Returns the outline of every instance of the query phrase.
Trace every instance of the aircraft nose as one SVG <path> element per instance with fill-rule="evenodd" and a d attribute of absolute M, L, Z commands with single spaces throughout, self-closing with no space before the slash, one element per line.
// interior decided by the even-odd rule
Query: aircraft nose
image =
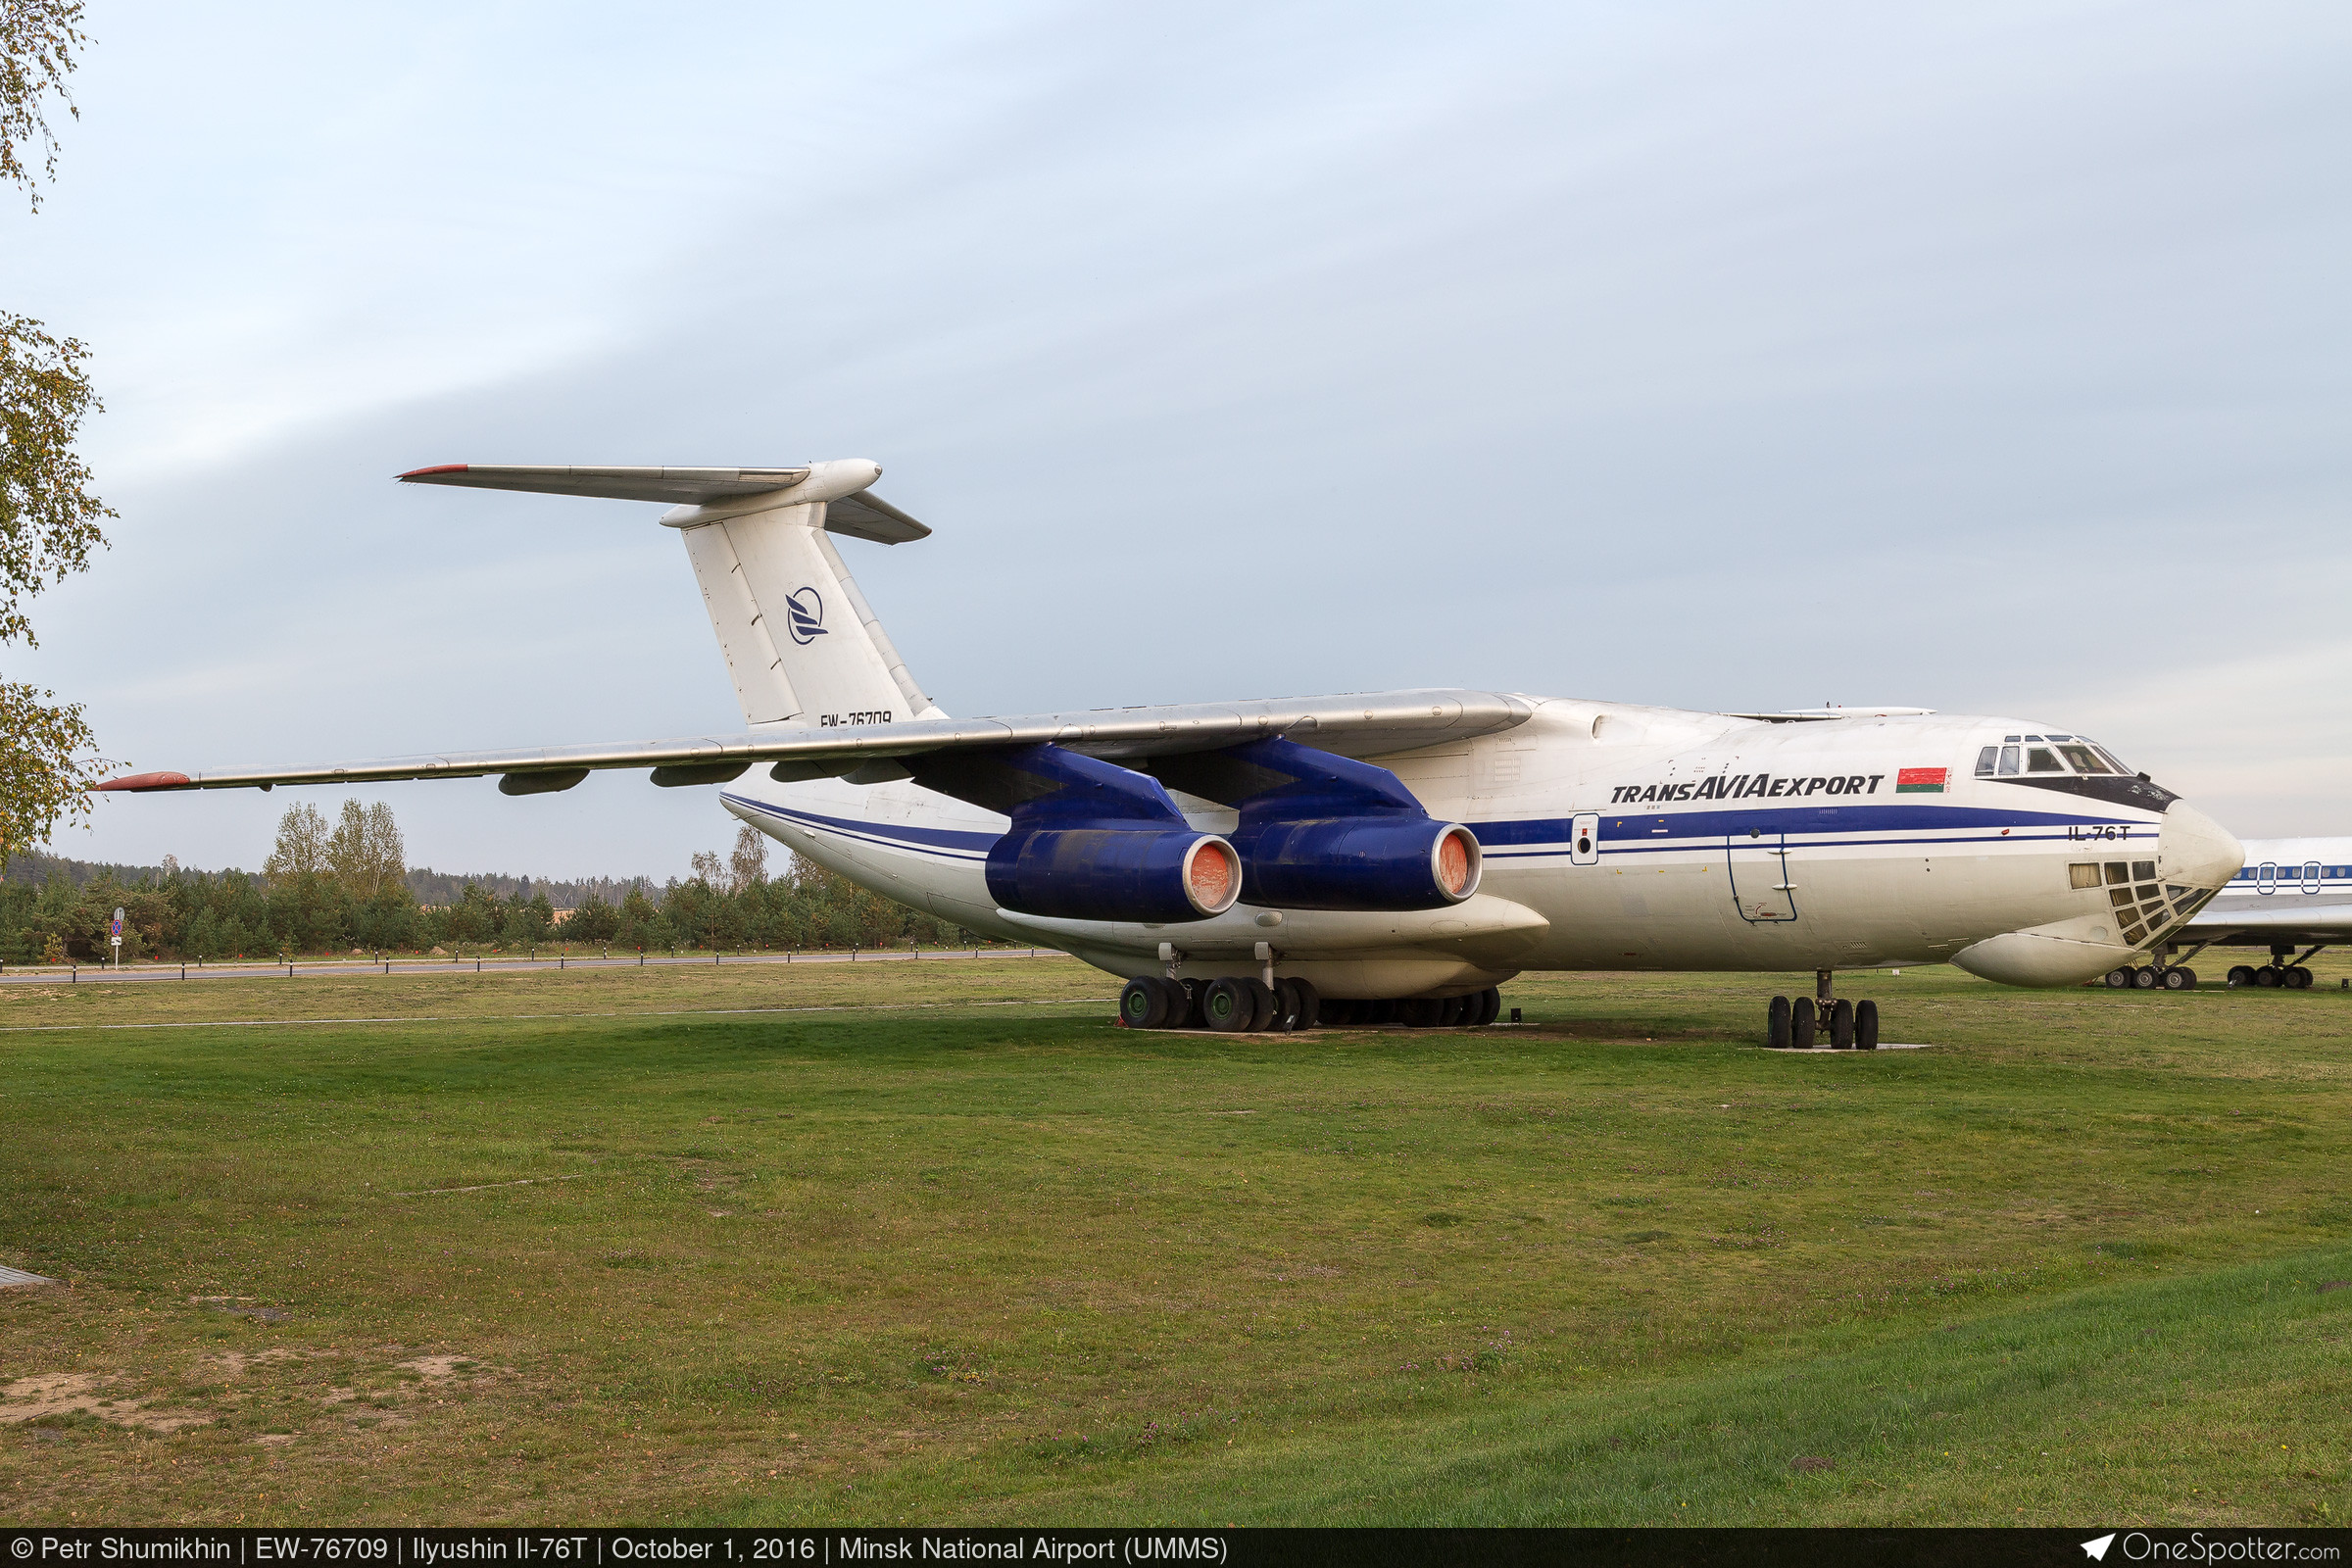
<path fill-rule="evenodd" d="M 2182 801 L 2176 801 L 2167 808 L 2159 837 L 2160 873 L 2166 882 L 2205 889 L 2219 888 L 2230 881 L 2244 865 L 2244 849 L 2238 840 L 2204 813 Z"/>

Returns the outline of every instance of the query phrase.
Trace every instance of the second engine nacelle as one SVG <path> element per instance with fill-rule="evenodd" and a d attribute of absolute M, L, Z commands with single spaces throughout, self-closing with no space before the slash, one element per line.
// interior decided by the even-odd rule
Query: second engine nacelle
<path fill-rule="evenodd" d="M 1235 835 L 1250 903 L 1300 909 L 1356 910 L 1404 910 L 1439 907 L 1468 900 L 1478 889 L 1483 859 L 1477 838 L 1463 825 L 1400 816 L 1346 816 L 1269 822 Z"/>
<path fill-rule="evenodd" d="M 1195 921 L 1225 912 L 1239 899 L 1243 881 L 1241 861 L 1233 846 L 1221 837 L 1189 831 L 1141 828 L 1045 828 L 1008 832 L 992 847 L 986 864 L 986 883 L 992 897 L 1004 908 L 1040 916 L 1153 923 Z"/>

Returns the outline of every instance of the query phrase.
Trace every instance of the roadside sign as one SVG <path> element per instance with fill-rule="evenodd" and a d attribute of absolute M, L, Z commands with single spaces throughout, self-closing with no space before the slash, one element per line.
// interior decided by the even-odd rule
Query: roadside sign
<path fill-rule="evenodd" d="M 124 919 L 124 909 L 119 906 L 114 912 L 111 924 L 111 940 L 114 951 L 114 960 L 119 966 Z"/>

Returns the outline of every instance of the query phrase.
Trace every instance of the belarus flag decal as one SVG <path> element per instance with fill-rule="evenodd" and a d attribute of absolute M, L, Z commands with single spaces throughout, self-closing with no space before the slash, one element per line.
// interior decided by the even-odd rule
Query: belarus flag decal
<path fill-rule="evenodd" d="M 1941 793 L 1945 791 L 1948 772 L 1946 768 L 1912 767 L 1899 769 L 1896 781 L 1896 793 Z"/>

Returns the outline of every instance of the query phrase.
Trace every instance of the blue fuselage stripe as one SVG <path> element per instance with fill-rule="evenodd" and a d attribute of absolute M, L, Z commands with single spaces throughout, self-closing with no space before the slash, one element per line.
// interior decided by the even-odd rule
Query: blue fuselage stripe
<path fill-rule="evenodd" d="M 1695 811 L 1603 817 L 1599 854 L 1710 853 L 1746 845 L 1760 850 L 1781 848 L 1800 839 L 1811 848 L 1877 847 L 1969 843 L 1988 845 L 2067 841 L 2075 828 L 2158 828 L 2153 820 L 1906 804 L 1869 807 L 1814 807 Z M 965 864 L 983 860 L 999 833 L 921 827 L 825 815 L 731 794 L 725 800 L 810 829 Z M 1574 818 L 1563 817 L 1467 823 L 1491 858 L 1549 858 L 1569 853 Z"/>

